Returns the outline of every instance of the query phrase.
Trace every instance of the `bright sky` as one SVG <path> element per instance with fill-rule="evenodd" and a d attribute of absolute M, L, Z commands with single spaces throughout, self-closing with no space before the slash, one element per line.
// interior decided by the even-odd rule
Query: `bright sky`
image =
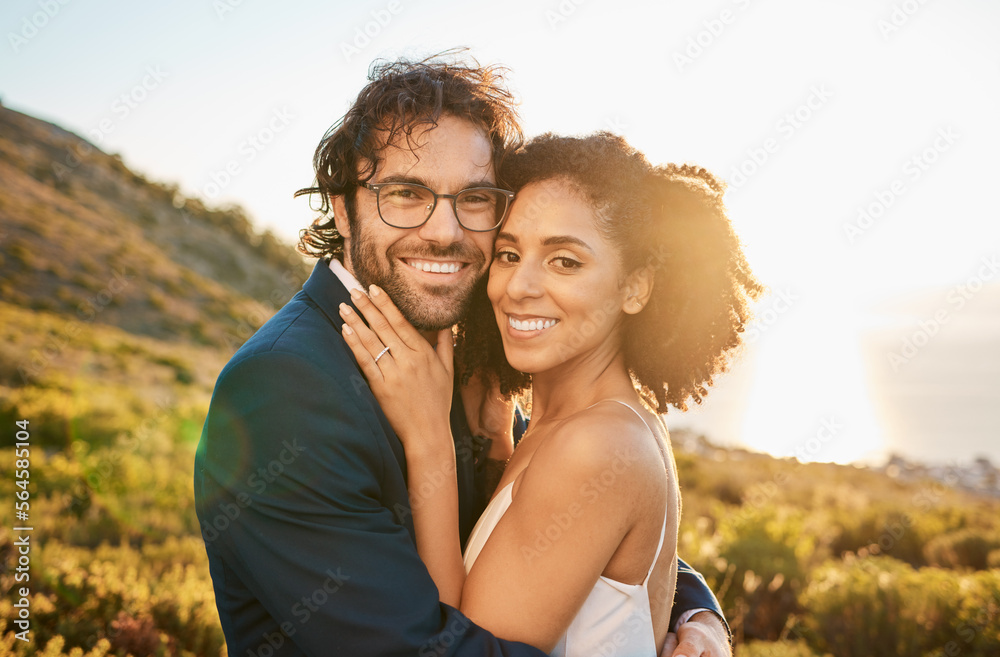
<path fill-rule="evenodd" d="M 888 351 L 865 352 L 872 331 L 890 330 L 907 337 L 942 308 L 956 319 L 932 337 L 940 347 L 963 326 L 981 339 L 999 325 L 995 307 L 948 305 L 943 292 L 973 279 L 996 285 L 1000 277 L 981 262 L 1000 255 L 1000 222 L 993 202 L 1000 138 L 1000 4 L 979 0 L 830 0 L 736 0 L 648 3 L 637 0 L 516 0 L 479 6 L 428 0 L 278 3 L 255 0 L 184 0 L 168 3 L 61 0 L 8 0 L 0 8 L 0 96 L 6 105 L 55 122 L 122 156 L 131 167 L 215 204 L 240 203 L 256 221 L 290 242 L 314 215 L 291 193 L 312 182 L 311 155 L 321 136 L 354 99 L 374 58 L 428 54 L 463 44 L 482 62 L 507 64 L 528 133 L 610 130 L 621 133 L 656 162 L 697 162 L 730 181 L 730 212 L 759 276 L 772 288 L 745 356 L 702 409 L 688 417 L 671 414 L 672 425 L 698 427 L 716 441 L 824 461 L 879 460 L 893 449 L 918 458 L 967 460 L 980 453 L 1000 461 L 1000 415 L 985 413 L 963 435 L 913 434 L 898 420 L 907 410 L 890 402 L 923 356 L 919 352 L 885 379 Z M 911 296 L 933 299 L 921 312 L 893 310 Z M 1000 382 L 996 348 L 981 381 Z M 951 382 L 965 385 L 971 377 L 959 370 Z M 979 387 L 972 396 L 998 396 Z"/>

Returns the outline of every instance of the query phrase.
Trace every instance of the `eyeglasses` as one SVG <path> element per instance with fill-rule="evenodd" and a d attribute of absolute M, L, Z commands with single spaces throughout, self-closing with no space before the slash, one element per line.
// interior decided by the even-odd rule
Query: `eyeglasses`
<path fill-rule="evenodd" d="M 374 192 L 376 196 L 378 211 L 383 222 L 393 227 L 407 229 L 420 227 L 430 218 L 440 198 L 450 199 L 459 224 L 466 230 L 474 232 L 487 232 L 496 229 L 503 221 L 516 193 L 497 188 L 483 187 L 465 189 L 456 194 L 438 194 L 426 186 L 409 183 L 391 183 L 371 184 L 365 183 L 364 187 Z"/>

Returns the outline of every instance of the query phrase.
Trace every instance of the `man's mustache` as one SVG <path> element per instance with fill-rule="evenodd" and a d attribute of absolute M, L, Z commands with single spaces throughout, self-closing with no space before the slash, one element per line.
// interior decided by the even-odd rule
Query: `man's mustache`
<path fill-rule="evenodd" d="M 412 247 L 396 244 L 389 248 L 386 254 L 390 257 L 395 257 L 399 254 L 405 254 L 405 257 L 414 258 L 457 260 L 475 265 L 485 264 L 485 255 L 477 249 L 461 244 L 454 244 L 447 247 L 440 247 L 424 243 Z"/>

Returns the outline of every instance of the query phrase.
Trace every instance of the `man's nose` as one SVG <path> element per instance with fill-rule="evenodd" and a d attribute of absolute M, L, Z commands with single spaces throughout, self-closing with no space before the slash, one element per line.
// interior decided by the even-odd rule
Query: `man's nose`
<path fill-rule="evenodd" d="M 430 217 L 419 229 L 418 235 L 425 240 L 445 247 L 460 241 L 464 238 L 463 229 L 459 223 L 451 199 L 440 198 Z"/>

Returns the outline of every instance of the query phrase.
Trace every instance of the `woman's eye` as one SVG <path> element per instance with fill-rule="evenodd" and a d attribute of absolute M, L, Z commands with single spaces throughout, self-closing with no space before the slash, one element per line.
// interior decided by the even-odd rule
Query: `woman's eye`
<path fill-rule="evenodd" d="M 518 255 L 510 251 L 498 251 L 494 258 L 500 262 L 508 264 L 518 262 Z"/>
<path fill-rule="evenodd" d="M 581 262 L 568 257 L 562 256 L 554 259 L 553 262 L 558 263 L 558 267 L 569 269 L 574 269 L 583 266 Z"/>

